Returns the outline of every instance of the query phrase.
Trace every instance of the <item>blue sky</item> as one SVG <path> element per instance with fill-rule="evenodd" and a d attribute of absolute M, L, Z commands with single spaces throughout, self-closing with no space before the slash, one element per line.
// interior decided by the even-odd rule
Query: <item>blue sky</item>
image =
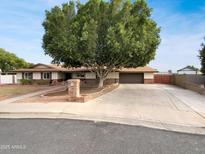
<path fill-rule="evenodd" d="M 155 60 L 151 61 L 149 65 L 156 68 L 160 71 L 166 71 L 170 69 L 174 71 L 187 65 L 193 65 L 200 68 L 200 63 L 198 57 L 198 51 L 205 35 L 205 0 L 148 0 L 149 5 L 154 9 L 153 17 L 161 28 L 161 37 L 162 41 L 157 52 Z M 37 63 L 50 63 L 51 59 L 50 57 L 44 55 L 43 49 L 41 48 L 42 42 L 42 38 L 44 31 L 42 25 L 45 15 L 45 10 L 49 9 L 55 5 L 60 5 L 67 0 L 1 0 L 0 7 L 0 47 L 12 52 L 30 62 Z"/>

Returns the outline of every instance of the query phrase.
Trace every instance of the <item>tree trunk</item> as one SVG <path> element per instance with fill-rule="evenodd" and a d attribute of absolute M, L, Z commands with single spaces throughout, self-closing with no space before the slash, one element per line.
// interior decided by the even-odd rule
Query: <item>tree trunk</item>
<path fill-rule="evenodd" d="M 98 88 L 103 88 L 104 79 L 103 78 L 99 78 Z"/>

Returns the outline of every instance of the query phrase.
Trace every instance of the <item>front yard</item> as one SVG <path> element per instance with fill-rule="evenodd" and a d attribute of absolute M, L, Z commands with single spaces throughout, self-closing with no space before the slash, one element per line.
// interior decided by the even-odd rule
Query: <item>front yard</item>
<path fill-rule="evenodd" d="M 48 88 L 48 86 L 32 85 L 1 85 L 0 88 L 0 100 L 3 100 L 9 98 L 14 97 L 25 94 L 32 92 L 34 92 Z"/>
<path fill-rule="evenodd" d="M 105 87 L 101 89 L 95 88 L 82 88 L 80 89 L 80 93 L 81 95 L 79 99 L 75 100 L 69 98 L 68 91 L 67 89 L 62 90 L 58 91 L 54 91 L 46 93 L 46 94 L 36 96 L 24 99 L 18 101 L 15 103 L 30 103 L 28 102 L 37 103 L 48 103 L 65 102 L 86 102 L 92 99 L 96 98 L 113 90 L 117 88 L 118 86 L 118 84 L 112 84 L 114 85 L 105 86 Z"/>

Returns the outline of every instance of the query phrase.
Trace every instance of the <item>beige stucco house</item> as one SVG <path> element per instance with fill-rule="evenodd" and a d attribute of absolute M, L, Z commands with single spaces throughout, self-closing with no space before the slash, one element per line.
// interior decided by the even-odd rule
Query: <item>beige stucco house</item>
<path fill-rule="evenodd" d="M 29 68 L 23 69 L 14 70 L 17 74 L 17 83 L 21 83 L 22 79 L 26 80 L 30 80 L 33 83 L 40 84 L 44 84 L 55 83 L 68 80 L 69 79 L 80 79 L 81 81 L 81 86 L 84 87 L 93 87 L 97 86 L 98 82 L 97 77 L 95 73 L 91 72 L 86 68 L 85 67 L 77 68 L 65 68 L 60 66 L 54 65 L 37 64 Z M 154 74 L 156 70 L 150 67 L 146 66 L 145 67 L 131 68 L 124 68 L 118 71 L 109 73 L 106 80 L 105 79 L 105 84 L 118 83 L 118 82 L 123 84 L 124 83 L 134 84 L 139 83 L 153 83 L 154 78 Z"/>

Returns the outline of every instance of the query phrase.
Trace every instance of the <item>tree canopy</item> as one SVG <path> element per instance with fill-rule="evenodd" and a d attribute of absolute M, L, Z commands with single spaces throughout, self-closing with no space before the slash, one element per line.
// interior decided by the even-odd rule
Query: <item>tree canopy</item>
<path fill-rule="evenodd" d="M 205 76 L 205 45 L 203 42 L 201 45 L 201 49 L 199 51 L 199 57 L 201 61 L 201 71 Z M 204 39 L 205 41 L 205 38 Z"/>
<path fill-rule="evenodd" d="M 30 63 L 28 63 L 23 59 L 18 57 L 14 54 L 4 50 L 5 49 L 0 48 L 0 68 L 2 72 L 6 72 L 20 68 L 24 68 L 30 66 Z"/>
<path fill-rule="evenodd" d="M 53 63 L 62 64 L 66 66 L 76 67 L 83 66 L 90 67 L 97 75 L 100 80 L 101 81 L 105 79 L 109 72 L 122 67 L 133 67 L 144 66 L 154 59 L 157 48 L 160 42 L 160 30 L 157 26 L 156 22 L 151 18 L 152 9 L 148 5 L 145 0 L 138 0 L 135 2 L 120 0 L 102 1 L 104 0 L 90 0 L 85 4 L 77 3 L 77 5 L 72 1 L 68 4 L 63 4 L 61 7 L 57 6 L 53 7 L 50 11 L 46 11 L 46 17 L 43 24 L 45 31 L 43 38 L 43 47 L 46 54 L 50 55 L 53 59 Z"/>

